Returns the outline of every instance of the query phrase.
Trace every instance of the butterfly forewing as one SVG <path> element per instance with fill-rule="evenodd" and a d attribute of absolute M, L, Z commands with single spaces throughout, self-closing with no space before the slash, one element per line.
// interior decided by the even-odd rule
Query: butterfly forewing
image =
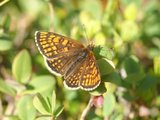
<path fill-rule="evenodd" d="M 37 31 L 35 34 L 35 38 L 37 46 L 38 46 L 39 50 L 43 56 L 48 57 L 46 58 L 51 59 L 53 58 L 62 56 L 67 54 L 71 54 L 76 51 L 78 51 L 83 48 L 84 48 L 84 46 L 78 42 L 71 39 L 55 33 L 49 32 L 41 32 Z"/>

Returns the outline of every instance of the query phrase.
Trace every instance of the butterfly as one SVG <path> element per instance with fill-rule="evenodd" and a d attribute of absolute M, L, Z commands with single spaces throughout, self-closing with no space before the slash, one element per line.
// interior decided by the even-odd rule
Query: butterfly
<path fill-rule="evenodd" d="M 75 90 L 80 88 L 84 90 L 89 91 L 93 90 L 98 87 L 101 81 L 99 69 L 94 55 L 92 49 L 93 51 L 93 45 L 91 45 L 91 44 L 86 47 L 79 42 L 72 39 L 68 37 L 62 36 L 62 35 L 51 32 L 41 32 L 37 31 L 36 33 L 35 31 L 35 41 L 38 48 L 38 49 L 43 56 L 47 67 L 51 73 L 58 75 L 63 76 L 64 80 L 63 82 L 64 84 L 67 88 Z"/>

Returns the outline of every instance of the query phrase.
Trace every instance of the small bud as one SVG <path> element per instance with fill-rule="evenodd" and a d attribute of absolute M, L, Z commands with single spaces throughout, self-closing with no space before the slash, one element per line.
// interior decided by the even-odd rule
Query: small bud
<path fill-rule="evenodd" d="M 94 96 L 93 99 L 93 105 L 96 107 L 102 107 L 104 99 L 105 98 L 101 95 L 99 96 Z"/>

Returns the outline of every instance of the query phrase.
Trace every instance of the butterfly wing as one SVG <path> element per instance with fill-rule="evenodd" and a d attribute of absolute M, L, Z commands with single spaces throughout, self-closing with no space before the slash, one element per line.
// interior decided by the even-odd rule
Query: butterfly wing
<path fill-rule="evenodd" d="M 89 51 L 88 56 L 88 58 L 84 61 L 86 61 L 86 65 L 85 63 L 84 68 L 82 73 L 83 73 L 81 77 L 80 84 L 80 88 L 86 90 L 88 90 L 89 91 L 94 89 L 98 87 L 101 81 L 100 74 L 98 66 L 96 62 L 96 60 L 92 51 Z"/>
<path fill-rule="evenodd" d="M 83 72 L 83 71 L 85 64 L 85 60 L 82 60 L 77 66 L 76 64 L 76 68 L 73 69 L 75 70 L 70 72 L 73 73 L 65 76 L 64 77 L 64 84 L 66 88 L 71 89 L 75 89 L 73 90 L 81 88 L 80 87 L 80 82 Z"/>
<path fill-rule="evenodd" d="M 68 76 L 69 77 L 63 78 L 65 79 L 64 82 L 65 86 L 67 86 L 67 87 L 72 89 L 75 88 L 79 88 L 89 91 L 94 89 L 99 86 L 100 82 L 101 82 L 100 79 L 100 73 L 98 67 L 96 63 L 96 60 L 94 56 L 92 51 L 88 51 L 88 55 L 77 69 L 75 69 L 73 73 Z"/>
<path fill-rule="evenodd" d="M 35 41 L 41 54 L 48 59 L 50 59 L 66 55 L 71 54 L 72 54 L 77 51 L 78 51 L 83 48 L 85 47 L 80 43 L 77 41 L 72 40 L 71 38 L 65 37 L 61 35 L 55 33 L 49 32 L 41 32 L 37 31 L 35 34 Z"/>
<path fill-rule="evenodd" d="M 69 55 L 65 55 L 51 59 L 47 59 L 45 58 L 47 68 L 48 68 L 51 73 L 63 75 L 64 77 L 64 75 L 68 69 L 69 69 L 72 64 L 75 64 L 74 63 L 77 59 L 77 55 L 78 57 L 79 52 L 74 52 L 74 53 Z M 76 65 L 74 65 L 74 68 L 78 65 L 77 63 Z M 73 68 L 72 71 L 74 71 Z"/>

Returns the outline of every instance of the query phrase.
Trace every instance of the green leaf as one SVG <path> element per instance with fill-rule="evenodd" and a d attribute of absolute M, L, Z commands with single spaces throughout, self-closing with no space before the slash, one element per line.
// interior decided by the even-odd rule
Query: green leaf
<path fill-rule="evenodd" d="M 2 25 L 3 25 L 4 30 L 8 32 L 8 31 L 10 27 L 11 20 L 11 16 L 8 14 L 7 13 L 4 17 Z"/>
<path fill-rule="evenodd" d="M 123 92 L 123 98 L 129 102 L 131 102 L 136 99 L 137 96 L 131 95 L 132 94 L 128 91 L 124 91 L 126 92 Z"/>
<path fill-rule="evenodd" d="M 51 110 L 47 102 L 44 97 L 40 94 L 39 93 L 34 97 L 33 102 L 34 107 L 42 114 L 49 115 L 53 114 L 51 112 Z"/>
<path fill-rule="evenodd" d="M 145 91 L 151 88 L 155 88 L 157 82 L 157 78 L 156 80 L 155 76 L 151 76 L 147 75 L 145 77 L 140 83 L 138 87 L 138 90 L 141 91 Z"/>
<path fill-rule="evenodd" d="M 90 90 L 90 94 L 94 96 L 98 96 L 103 94 L 107 92 L 107 87 L 106 89 L 105 85 L 103 81 L 95 90 L 91 91 Z"/>
<path fill-rule="evenodd" d="M 21 119 L 17 116 L 11 115 L 12 116 L 8 116 L 6 117 L 10 120 L 19 120 Z"/>
<path fill-rule="evenodd" d="M 137 5 L 136 7 L 135 3 L 132 2 L 132 3 L 128 5 L 124 12 L 124 15 L 127 20 L 134 20 L 132 21 L 136 20 L 137 14 L 137 7 L 136 9 Z"/>
<path fill-rule="evenodd" d="M 101 46 L 95 46 L 93 50 L 95 56 L 97 60 L 102 58 L 103 57 L 99 54 L 102 48 Z"/>
<path fill-rule="evenodd" d="M 103 115 L 106 117 L 110 115 L 113 111 L 115 107 L 116 101 L 115 100 L 115 96 L 111 93 L 107 93 L 104 97 L 103 111 Z"/>
<path fill-rule="evenodd" d="M 31 58 L 27 50 L 23 50 L 17 54 L 13 62 L 12 71 L 13 75 L 18 82 L 23 83 L 27 83 L 31 76 Z"/>
<path fill-rule="evenodd" d="M 53 89 L 52 96 L 52 100 L 51 104 L 52 108 L 52 113 L 54 113 L 56 105 L 56 94 L 54 90 Z"/>
<path fill-rule="evenodd" d="M 64 108 L 64 106 L 60 106 L 55 110 L 54 114 L 54 118 L 57 119 L 57 118 L 62 112 Z"/>
<path fill-rule="evenodd" d="M 129 83 L 132 84 L 136 84 L 142 80 L 145 76 L 145 74 L 143 73 L 135 73 L 131 74 L 127 75 L 127 76 L 124 80 Z"/>
<path fill-rule="evenodd" d="M 123 42 L 123 41 L 120 35 L 118 35 L 120 34 L 116 32 L 118 31 L 113 30 L 114 38 L 115 43 L 114 44 L 114 50 L 119 51 L 119 48 L 122 46 Z"/>
<path fill-rule="evenodd" d="M 111 74 L 102 76 L 101 80 L 104 82 L 110 82 L 119 86 L 121 86 L 122 82 L 120 75 L 116 72 L 112 72 Z"/>
<path fill-rule="evenodd" d="M 121 86 L 127 89 L 130 89 L 132 86 L 133 85 L 123 80 L 120 82 L 122 83 Z"/>
<path fill-rule="evenodd" d="M 101 76 L 109 74 L 113 72 L 114 70 L 113 63 L 111 63 L 110 65 L 109 60 L 105 59 L 101 59 L 97 61 L 97 65 L 98 64 L 101 75 Z"/>
<path fill-rule="evenodd" d="M 104 33 L 100 32 L 99 32 L 95 34 L 94 41 L 95 45 L 98 46 L 98 45 L 103 46 L 106 44 L 106 37 Z"/>
<path fill-rule="evenodd" d="M 101 7 L 98 1 L 91 0 L 87 0 L 87 1 L 82 2 L 80 7 L 81 7 L 82 10 L 88 13 L 90 14 L 88 15 L 87 17 L 89 17 L 89 15 L 92 16 L 93 16 L 94 19 L 100 19 L 101 15 L 100 17 L 102 11 L 101 10 L 100 11 Z M 87 18 L 80 18 L 83 20 L 81 21 L 87 24 L 88 21 L 84 21 L 83 19 L 87 19 L 88 20 Z M 93 7 L 90 7 L 91 6 Z"/>
<path fill-rule="evenodd" d="M 35 120 L 36 115 L 36 111 L 32 103 L 32 97 L 28 96 L 22 96 L 19 101 L 18 100 L 17 107 L 18 115 L 21 120 Z"/>
<path fill-rule="evenodd" d="M 155 76 L 151 76 L 147 75 L 141 82 L 137 88 L 138 93 L 137 91 L 139 97 L 142 97 L 142 99 L 147 101 L 150 102 L 156 95 L 157 89 L 156 91 L 157 81 L 158 80 Z"/>
<path fill-rule="evenodd" d="M 155 102 L 158 107 L 160 107 L 160 95 L 158 95 L 156 99 L 156 102 Z"/>
<path fill-rule="evenodd" d="M 124 117 L 123 113 L 114 113 L 110 118 L 110 120 L 123 120 L 123 115 Z"/>
<path fill-rule="evenodd" d="M 124 64 L 125 69 L 128 75 L 129 74 L 130 74 L 142 72 L 142 69 L 141 68 L 138 60 L 137 57 L 132 55 L 132 56 L 129 57 L 125 59 Z"/>
<path fill-rule="evenodd" d="M 105 46 L 101 47 L 102 46 L 96 46 L 93 50 L 93 51 L 95 55 L 96 59 L 106 58 L 110 60 L 112 60 L 114 56 L 114 52 L 112 51 L 113 50 Z"/>
<path fill-rule="evenodd" d="M 160 75 L 160 56 L 156 57 L 154 59 L 154 73 L 158 75 Z"/>
<path fill-rule="evenodd" d="M 106 59 L 112 60 L 114 56 L 114 54 L 112 50 L 107 47 L 102 47 L 99 54 L 103 57 L 108 58 Z"/>
<path fill-rule="evenodd" d="M 121 28 L 120 33 L 123 41 L 125 41 L 129 42 L 137 40 L 137 39 L 139 36 L 139 28 L 136 22 L 135 21 L 125 20 L 127 21 L 123 21 L 121 24 Z"/>
<path fill-rule="evenodd" d="M 8 94 L 12 96 L 15 96 L 16 94 L 15 90 L 4 81 L 5 80 L 0 79 L 0 87 L 1 85 L 0 90 L 2 92 Z"/>
<path fill-rule="evenodd" d="M 152 88 L 150 88 L 144 91 L 139 91 L 138 89 L 137 95 L 139 98 L 143 99 L 144 102 L 150 103 L 157 94 L 156 95 L 156 90 Z"/>
<path fill-rule="evenodd" d="M 53 76 L 49 75 L 42 75 L 40 76 L 34 77 L 27 86 L 27 91 L 26 89 L 25 93 L 32 94 L 36 94 L 37 92 L 42 93 L 52 91 L 54 87 L 55 83 L 55 78 Z"/>
<path fill-rule="evenodd" d="M 6 51 L 11 49 L 12 47 L 12 42 L 11 41 L 0 38 L 0 51 Z"/>

